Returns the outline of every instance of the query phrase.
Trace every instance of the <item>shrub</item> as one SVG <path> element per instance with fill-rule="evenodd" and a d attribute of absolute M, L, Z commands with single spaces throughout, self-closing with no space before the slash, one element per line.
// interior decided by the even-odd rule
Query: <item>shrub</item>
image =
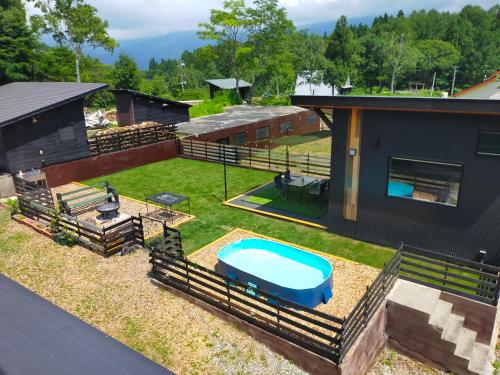
<path fill-rule="evenodd" d="M 18 200 L 14 198 L 11 198 L 7 200 L 6 203 L 8 205 L 12 215 L 16 215 L 16 214 L 20 213 L 19 201 Z"/>

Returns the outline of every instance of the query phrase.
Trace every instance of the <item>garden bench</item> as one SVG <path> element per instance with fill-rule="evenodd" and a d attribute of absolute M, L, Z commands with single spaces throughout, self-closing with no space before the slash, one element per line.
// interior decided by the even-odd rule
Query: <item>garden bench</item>
<path fill-rule="evenodd" d="M 115 189 L 110 186 L 108 182 L 104 182 L 87 187 L 85 187 L 65 193 L 57 193 L 56 195 L 61 212 L 65 213 L 71 216 L 76 216 L 82 213 L 91 211 L 101 204 L 109 202 L 119 202 L 119 196 Z"/>

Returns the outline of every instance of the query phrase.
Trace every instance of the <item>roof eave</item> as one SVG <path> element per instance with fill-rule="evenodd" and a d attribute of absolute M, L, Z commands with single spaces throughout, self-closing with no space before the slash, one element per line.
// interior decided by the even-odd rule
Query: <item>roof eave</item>
<path fill-rule="evenodd" d="M 310 109 L 318 109 L 322 108 L 333 109 L 350 109 L 354 108 L 368 110 L 400 111 L 419 112 L 431 112 L 452 113 L 471 114 L 494 115 L 500 115 L 500 103 L 496 100 L 466 99 L 453 98 L 449 99 L 433 98 L 392 97 L 363 96 L 359 97 L 353 96 L 295 96 L 291 96 L 292 105 Z"/>
<path fill-rule="evenodd" d="M 9 120 L 0 123 L 0 128 L 11 124 L 39 114 L 53 109 L 69 103 L 83 98 L 89 95 L 91 95 L 103 90 L 104 90 L 110 86 L 107 84 L 102 84 L 102 86 L 97 87 L 82 94 L 77 95 L 60 101 L 51 105 L 38 109 Z"/>

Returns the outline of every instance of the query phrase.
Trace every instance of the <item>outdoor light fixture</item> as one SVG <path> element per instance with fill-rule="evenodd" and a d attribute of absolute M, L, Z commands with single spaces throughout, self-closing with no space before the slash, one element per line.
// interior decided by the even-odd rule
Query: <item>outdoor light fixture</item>
<path fill-rule="evenodd" d="M 355 148 L 350 148 L 349 151 L 349 156 L 353 157 L 357 156 L 357 149 Z"/>
<path fill-rule="evenodd" d="M 39 121 L 35 118 L 37 117 L 32 117 L 32 123 L 35 124 Z"/>

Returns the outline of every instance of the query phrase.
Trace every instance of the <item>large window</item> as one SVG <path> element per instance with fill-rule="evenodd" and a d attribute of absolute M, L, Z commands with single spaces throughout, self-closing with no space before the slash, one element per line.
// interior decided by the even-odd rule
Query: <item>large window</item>
<path fill-rule="evenodd" d="M 390 163 L 390 168 L 387 192 L 388 196 L 429 202 L 457 207 L 458 199 L 463 168 L 461 165 L 400 158 L 391 158 Z"/>
<path fill-rule="evenodd" d="M 490 131 L 480 131 L 479 136 L 477 153 L 481 155 L 489 155 L 500 156 L 500 132 Z"/>
<path fill-rule="evenodd" d="M 269 126 L 267 126 L 265 127 L 257 128 L 256 131 L 256 140 L 260 140 L 267 139 L 269 138 L 270 130 Z"/>
<path fill-rule="evenodd" d="M 234 142 L 236 145 L 240 145 L 245 143 L 246 141 L 246 132 L 239 132 L 234 135 Z"/>

